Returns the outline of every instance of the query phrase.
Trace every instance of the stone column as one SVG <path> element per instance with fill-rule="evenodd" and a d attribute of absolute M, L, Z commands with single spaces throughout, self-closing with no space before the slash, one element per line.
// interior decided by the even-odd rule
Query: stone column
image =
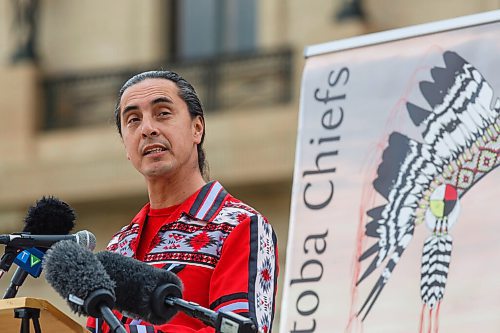
<path fill-rule="evenodd" d="M 36 157 L 35 136 L 36 128 L 40 113 L 41 97 L 39 85 L 39 72 L 33 64 L 27 63 L 23 63 L 7 67 L 0 67 L 0 167 L 12 166 L 19 163 L 32 163 Z"/>

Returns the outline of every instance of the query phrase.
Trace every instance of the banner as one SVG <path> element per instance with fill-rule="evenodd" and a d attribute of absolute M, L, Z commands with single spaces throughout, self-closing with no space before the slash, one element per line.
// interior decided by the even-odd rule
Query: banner
<path fill-rule="evenodd" d="M 500 11 L 466 17 L 313 46 L 306 49 L 306 62 L 302 80 L 300 110 L 284 291 L 279 332 L 385 332 L 495 332 L 500 330 L 500 216 L 498 207 L 500 196 L 499 148 L 500 110 Z"/>

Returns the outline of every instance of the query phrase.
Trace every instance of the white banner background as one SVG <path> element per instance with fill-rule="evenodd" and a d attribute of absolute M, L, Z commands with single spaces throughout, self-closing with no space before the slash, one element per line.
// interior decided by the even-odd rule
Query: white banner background
<path fill-rule="evenodd" d="M 491 22 L 442 32 L 326 53 L 308 58 L 303 73 L 300 111 L 285 282 L 280 327 L 280 333 L 291 332 L 419 332 L 422 312 L 426 321 L 429 312 L 423 312 L 420 296 L 420 269 L 423 243 L 430 233 L 424 224 L 416 226 L 413 238 L 366 319 L 362 323 L 356 315 L 382 270 L 383 264 L 356 288 L 355 273 L 363 272 L 371 261 L 358 262 L 359 255 L 375 242 L 375 238 L 363 237 L 366 225 L 370 220 L 365 211 L 386 203 L 385 199 L 372 186 L 389 136 L 395 130 L 422 143 L 421 133 L 409 118 L 406 101 L 430 109 L 419 88 L 420 81 L 432 81 L 431 68 L 444 66 L 443 52 L 453 51 L 477 68 L 492 87 L 496 99 L 500 94 L 500 23 Z M 472 187 L 460 201 L 461 212 L 457 223 L 450 232 L 455 240 L 446 290 L 439 312 L 439 332 L 500 332 L 500 224 L 498 211 L 500 174 L 497 168 Z"/>

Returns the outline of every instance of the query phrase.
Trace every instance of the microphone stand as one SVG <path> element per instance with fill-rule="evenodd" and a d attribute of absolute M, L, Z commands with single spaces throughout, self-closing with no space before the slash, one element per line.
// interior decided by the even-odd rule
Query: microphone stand
<path fill-rule="evenodd" d="M 2 278 L 5 273 L 9 270 L 16 257 L 19 250 L 15 248 L 10 246 L 6 246 L 5 251 L 3 255 L 0 260 L 0 279 Z"/>
<path fill-rule="evenodd" d="M 257 328 L 252 320 L 232 312 L 216 312 L 201 306 L 197 303 L 185 301 L 181 298 L 181 292 L 178 286 L 173 284 L 165 284 L 156 288 L 153 295 L 153 310 L 163 312 L 170 307 L 177 309 L 192 317 L 200 320 L 204 323 L 215 328 L 217 333 L 257 333 Z M 167 309 L 164 308 L 167 304 Z"/>
<path fill-rule="evenodd" d="M 35 248 L 31 248 L 24 251 L 14 259 L 14 263 L 15 263 L 19 266 L 16 270 L 11 279 L 10 285 L 6 290 L 3 299 L 14 298 L 29 274 L 36 278 L 40 275 L 41 271 L 41 261 L 43 257 L 45 251 L 43 250 L 41 251 Z M 30 258 L 33 256 L 40 260 L 36 262 L 30 261 Z"/>
<path fill-rule="evenodd" d="M 40 309 L 26 307 L 14 309 L 14 317 L 21 319 L 20 333 L 30 333 L 30 323 L 32 320 L 35 333 L 41 333 L 41 328 L 39 320 L 40 314 Z M 27 272 L 18 267 L 14 275 L 11 280 L 11 284 L 6 291 L 3 298 L 14 298 L 19 288 L 25 280 L 28 274 Z M 0 280 L 5 273 L 9 270 L 19 251 L 20 250 L 11 246 L 6 246 L 4 254 L 0 260 Z"/>
<path fill-rule="evenodd" d="M 11 277 L 11 282 L 9 286 L 6 290 L 4 294 L 3 299 L 14 298 L 17 294 L 18 291 L 20 287 L 24 282 L 26 278 L 28 275 L 28 273 L 22 269 L 23 268 L 18 267 L 15 272 L 12 278 Z"/>
<path fill-rule="evenodd" d="M 110 332 L 123 333 L 127 333 L 121 322 L 115 316 L 111 309 L 114 307 L 115 299 L 109 290 L 103 289 L 97 289 L 89 294 L 82 305 L 84 308 L 86 313 L 93 317 L 99 318 L 103 318 L 106 322 L 110 328 Z"/>
<path fill-rule="evenodd" d="M 32 308 L 18 308 L 14 310 L 14 314 L 15 318 L 21 318 L 21 324 L 20 333 L 30 333 L 30 320 L 32 320 L 35 333 L 41 333 L 41 327 L 39 321 L 40 313 L 40 309 Z"/>
<path fill-rule="evenodd" d="M 256 333 L 257 329 L 252 320 L 232 312 L 216 312 L 203 307 L 196 303 L 186 301 L 182 299 L 171 297 L 166 297 L 165 304 L 172 306 L 194 318 L 196 318 L 208 325 L 215 328 L 217 333 Z"/>

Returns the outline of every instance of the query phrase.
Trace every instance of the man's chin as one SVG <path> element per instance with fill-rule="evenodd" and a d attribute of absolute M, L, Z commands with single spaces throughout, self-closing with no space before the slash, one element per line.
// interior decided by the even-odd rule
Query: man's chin
<path fill-rule="evenodd" d="M 162 177 L 166 176 L 171 173 L 173 167 L 169 166 L 162 166 L 160 167 L 155 167 L 146 169 L 141 172 L 146 178 L 155 178 Z"/>

